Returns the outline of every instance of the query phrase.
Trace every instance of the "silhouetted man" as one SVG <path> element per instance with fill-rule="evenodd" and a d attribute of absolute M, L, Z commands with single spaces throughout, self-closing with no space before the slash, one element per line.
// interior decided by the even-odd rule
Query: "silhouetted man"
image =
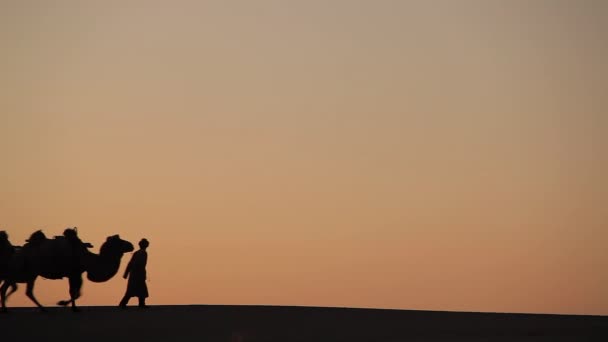
<path fill-rule="evenodd" d="M 139 308 L 148 308 L 144 300 L 148 297 L 148 291 L 146 283 L 146 274 L 147 254 L 146 250 L 149 245 L 148 240 L 142 239 L 139 243 L 140 249 L 134 253 L 124 273 L 123 278 L 128 279 L 128 286 L 125 294 L 118 307 L 125 309 L 131 297 L 138 297 L 139 301 Z"/>

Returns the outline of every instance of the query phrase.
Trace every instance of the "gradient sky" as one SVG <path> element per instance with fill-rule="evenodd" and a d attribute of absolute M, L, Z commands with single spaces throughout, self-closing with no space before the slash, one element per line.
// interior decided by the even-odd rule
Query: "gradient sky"
<path fill-rule="evenodd" d="M 81 237 L 99 247 L 106 236 L 117 233 L 135 243 L 144 236 L 150 240 L 149 271 L 150 304 L 265 304 L 479 311 L 608 314 L 608 63 L 608 1 L 424 1 L 336 0 L 310 1 L 44 1 L 0 0 L 0 228 L 8 231 L 13 244 L 21 244 L 36 228 L 56 236 L 69 226 L 78 226 Z M 80 305 L 117 305 L 127 284 L 119 275 L 105 284 L 85 283 Z M 67 297 L 67 281 L 38 280 L 36 294 L 46 306 Z M 31 305 L 21 288 L 8 305 Z"/>

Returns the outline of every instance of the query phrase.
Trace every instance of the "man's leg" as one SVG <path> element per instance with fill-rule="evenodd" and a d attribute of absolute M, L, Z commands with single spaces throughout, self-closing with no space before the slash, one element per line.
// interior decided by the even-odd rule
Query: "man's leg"
<path fill-rule="evenodd" d="M 119 305 L 120 308 L 126 308 L 127 305 L 129 300 L 130 300 L 130 295 L 129 297 L 126 293 L 125 295 L 121 301 Z"/>
<path fill-rule="evenodd" d="M 145 302 L 145 297 L 138 297 L 139 301 L 139 307 L 142 308 L 148 308 L 148 307 Z"/>

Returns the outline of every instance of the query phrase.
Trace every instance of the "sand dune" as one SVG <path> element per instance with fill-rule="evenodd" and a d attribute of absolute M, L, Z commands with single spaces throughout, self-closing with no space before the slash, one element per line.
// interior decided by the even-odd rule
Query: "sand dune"
<path fill-rule="evenodd" d="M 41 313 L 32 308 L 17 308 L 6 314 L 0 316 L 0 327 L 3 340 L 39 341 L 104 341 L 108 342 L 153 340 L 158 341 L 216 341 L 239 342 L 284 341 L 368 341 L 373 342 L 425 341 L 608 341 L 608 316 L 573 316 L 551 315 L 472 313 L 306 307 L 254 306 L 202 306 L 154 306 L 146 310 L 141 310 L 134 307 L 124 311 L 111 307 L 83 307 L 81 313 L 75 313 L 63 308 L 52 308 L 46 313 Z"/>

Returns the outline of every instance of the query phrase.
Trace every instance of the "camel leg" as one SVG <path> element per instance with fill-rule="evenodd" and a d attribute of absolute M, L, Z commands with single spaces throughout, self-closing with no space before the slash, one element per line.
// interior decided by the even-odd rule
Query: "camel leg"
<path fill-rule="evenodd" d="M 7 287 L 10 287 L 10 291 L 6 294 L 6 298 L 10 297 L 13 293 L 17 291 L 18 287 L 16 283 L 12 283 Z"/>
<path fill-rule="evenodd" d="M 75 313 L 76 312 L 80 310 L 76 307 L 76 301 L 80 296 L 80 292 L 82 285 L 83 281 L 82 276 L 83 275 L 79 274 L 75 276 L 69 277 L 70 295 L 70 300 L 72 305 L 72 309 Z"/>
<path fill-rule="evenodd" d="M 42 312 L 46 311 L 44 307 L 38 302 L 33 293 L 34 286 L 36 278 L 35 276 L 34 278 L 28 281 L 26 287 L 26 296 L 31 300 L 39 307 Z"/>
<path fill-rule="evenodd" d="M 10 293 L 7 295 L 11 295 L 17 291 L 18 287 L 19 286 L 15 283 L 13 284 L 12 284 Z"/>
<path fill-rule="evenodd" d="M 2 283 L 2 287 L 0 287 L 0 296 L 1 308 L 2 312 L 7 312 L 8 310 L 6 306 L 6 300 L 15 292 L 16 292 L 18 287 L 16 283 L 10 283 L 6 280 Z M 10 287 L 10 291 L 7 292 L 7 291 Z"/>
<path fill-rule="evenodd" d="M 8 310 L 6 306 L 7 293 L 8 287 L 11 285 L 6 281 L 5 280 L 2 284 L 2 285 L 0 288 L 0 299 L 2 310 L 2 312 L 8 312 Z"/>

